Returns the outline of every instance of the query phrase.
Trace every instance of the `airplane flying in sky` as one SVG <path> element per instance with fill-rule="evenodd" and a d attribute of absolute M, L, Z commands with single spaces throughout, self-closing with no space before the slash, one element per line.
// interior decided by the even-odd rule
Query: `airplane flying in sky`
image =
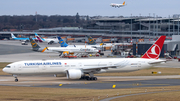
<path fill-rule="evenodd" d="M 109 5 L 116 8 L 117 6 L 118 8 L 121 7 L 125 6 L 126 5 L 124 0 L 123 4 L 112 3 Z"/>
<path fill-rule="evenodd" d="M 36 38 L 40 41 L 38 42 L 47 42 L 48 44 L 57 43 L 59 42 L 57 38 L 44 38 L 40 37 L 36 32 L 35 34 Z"/>
<path fill-rule="evenodd" d="M 165 60 L 158 59 L 161 52 L 164 42 L 166 36 L 161 36 L 146 52 L 141 58 L 110 58 L 90 59 L 79 59 L 59 60 L 32 60 L 15 62 L 7 65 L 7 66 L 3 68 L 3 71 L 10 74 L 14 75 L 16 83 L 18 81 L 17 76 L 18 75 L 31 75 L 50 74 L 66 74 L 67 78 L 70 79 L 80 79 L 93 80 L 97 80 L 97 77 L 94 77 L 94 74 L 98 73 L 111 72 L 125 72 L 136 71 L 142 69 L 149 68 L 160 63 L 165 62 Z"/>
<path fill-rule="evenodd" d="M 68 54 L 81 53 L 85 53 L 90 54 L 99 52 L 100 51 L 94 48 L 87 48 L 83 47 L 85 48 L 81 47 L 82 48 L 78 47 L 47 47 L 41 48 L 35 41 L 30 38 L 31 46 L 32 44 L 33 51 L 44 52 L 55 52 L 60 53 L 59 57 L 60 56 L 64 54 Z"/>
<path fill-rule="evenodd" d="M 11 36 L 13 40 L 19 40 L 26 41 L 30 39 L 28 38 L 19 38 L 15 37 L 13 33 L 11 33 Z M 32 38 L 34 40 L 37 38 Z"/>

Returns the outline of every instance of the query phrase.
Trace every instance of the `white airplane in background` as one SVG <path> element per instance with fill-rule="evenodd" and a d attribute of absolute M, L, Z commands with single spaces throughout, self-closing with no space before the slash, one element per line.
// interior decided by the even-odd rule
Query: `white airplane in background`
<path fill-rule="evenodd" d="M 19 38 L 15 37 L 13 33 L 11 33 L 11 38 L 14 40 L 27 41 L 30 39 L 28 38 Z M 34 40 L 36 40 L 36 38 L 31 38 Z"/>
<path fill-rule="evenodd" d="M 101 43 L 100 45 L 68 45 L 62 38 L 58 36 L 59 43 L 61 47 L 72 47 L 85 48 L 93 48 L 100 49 L 100 51 L 102 47 Z M 88 39 L 89 39 L 89 38 L 88 37 Z M 93 41 L 94 43 L 94 40 Z"/>
<path fill-rule="evenodd" d="M 57 38 L 44 38 L 40 37 L 36 32 L 35 35 L 39 42 L 47 42 L 49 44 L 55 43 L 56 44 L 59 42 Z"/>
<path fill-rule="evenodd" d="M 87 36 L 89 41 L 88 45 L 68 45 L 62 38 L 58 36 L 58 39 L 61 47 L 82 47 L 91 48 L 95 48 L 99 50 L 105 50 L 102 48 L 107 47 L 114 47 L 116 45 L 128 45 L 126 46 L 131 45 L 133 44 L 129 43 L 106 43 L 96 44 L 96 43 L 92 37 L 88 36 Z"/>
<path fill-rule="evenodd" d="M 33 51 L 44 52 L 56 52 L 61 54 L 59 56 L 66 54 L 69 55 L 67 54 L 82 53 L 91 54 L 99 52 L 100 51 L 95 48 L 91 48 L 81 47 L 82 48 L 74 47 L 47 47 L 41 48 L 35 41 L 30 38 L 31 46 L 32 44 Z"/>
<path fill-rule="evenodd" d="M 121 7 L 125 6 L 125 2 L 124 0 L 123 4 L 112 3 L 109 5 L 116 8 L 117 6 L 118 8 Z"/>
<path fill-rule="evenodd" d="M 103 45 L 105 47 L 110 47 L 116 45 L 133 45 L 130 43 L 103 43 L 99 44 L 100 45 Z M 89 41 L 88 44 L 90 45 L 99 45 L 97 43 L 95 41 L 91 36 L 87 36 Z"/>
<path fill-rule="evenodd" d="M 32 60 L 15 62 L 7 65 L 7 66 L 3 68 L 3 72 L 5 72 L 11 74 L 15 77 L 15 81 L 18 82 L 17 75 L 31 75 L 50 74 L 66 74 L 67 78 L 70 79 L 80 79 L 93 80 L 97 80 L 97 78 L 93 75 L 97 73 L 112 72 L 125 72 L 136 71 L 142 69 L 149 68 L 160 63 L 165 62 L 165 60 L 162 60 L 158 59 L 162 49 L 166 36 L 161 36 L 146 52 L 141 58 L 118 58 L 90 59 L 79 59 L 59 60 Z"/>

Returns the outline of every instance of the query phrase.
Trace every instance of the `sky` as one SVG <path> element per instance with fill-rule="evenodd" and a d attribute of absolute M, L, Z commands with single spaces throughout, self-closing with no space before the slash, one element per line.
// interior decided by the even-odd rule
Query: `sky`
<path fill-rule="evenodd" d="M 149 13 L 152 17 L 154 13 L 157 17 L 158 16 L 164 17 L 173 16 L 173 14 L 180 14 L 180 0 L 0 0 L 1 2 L 0 11 L 0 15 L 34 15 L 37 10 L 37 14 L 44 15 L 76 15 L 76 13 L 79 13 L 79 15 L 99 16 L 131 16 L 131 14 L 134 16 L 140 16 L 138 15 L 145 16 L 149 16 Z M 115 8 L 110 6 L 110 3 L 119 3 L 121 4 L 125 1 L 127 5 L 123 7 L 119 8 Z"/>

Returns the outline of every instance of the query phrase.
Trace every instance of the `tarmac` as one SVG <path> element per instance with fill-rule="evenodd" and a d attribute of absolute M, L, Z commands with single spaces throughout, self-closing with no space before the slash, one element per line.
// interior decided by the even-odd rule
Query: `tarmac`
<path fill-rule="evenodd" d="M 0 85 L 3 86 L 15 86 L 34 87 L 39 87 L 58 88 L 72 88 L 85 89 L 116 89 L 129 88 L 148 87 L 170 86 L 177 86 L 180 84 L 179 81 L 180 75 L 162 76 L 124 76 L 120 77 L 112 76 L 97 76 L 98 80 L 96 81 L 78 80 L 72 80 L 68 79 L 65 77 L 53 77 L 53 75 L 35 76 L 18 76 L 19 81 L 18 82 L 14 82 L 14 77 L 10 75 L 5 75 L 7 76 L 0 76 Z M 113 85 L 116 85 L 116 87 L 114 88 L 113 87 Z"/>
<path fill-rule="evenodd" d="M 98 80 L 97 81 L 77 80 L 72 80 L 68 79 L 65 77 L 55 77 L 52 75 L 31 76 L 18 76 L 19 81 L 18 82 L 14 82 L 14 78 L 10 75 L 0 75 L 0 85 L 3 86 L 19 86 L 34 87 L 38 87 L 59 88 L 69 88 L 90 89 L 114 89 L 113 87 L 111 86 L 116 85 L 115 89 L 117 89 L 126 88 L 147 87 L 170 86 L 175 86 L 180 84 L 179 81 L 180 75 L 162 76 L 116 76 L 97 76 Z M 21 42 L 19 41 L 8 40 L 4 41 L 0 40 L 0 62 L 12 62 L 26 60 L 57 59 L 68 59 L 66 58 L 60 58 L 58 53 L 41 53 L 32 51 L 32 48 L 29 42 L 28 45 L 21 45 Z M 173 61 L 169 61 L 166 63 L 155 67 L 180 68 L 180 63 L 176 60 L 171 60 Z M 49 45 L 46 43 L 40 43 L 38 44 L 42 47 L 59 47 L 59 44 L 55 44 Z M 107 51 L 106 50 L 105 55 L 106 56 L 100 57 L 90 57 L 93 58 L 104 58 L 111 52 Z"/>

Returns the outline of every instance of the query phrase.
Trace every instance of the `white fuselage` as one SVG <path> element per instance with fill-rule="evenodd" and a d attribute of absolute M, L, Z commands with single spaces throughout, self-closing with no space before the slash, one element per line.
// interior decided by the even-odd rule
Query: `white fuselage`
<path fill-rule="evenodd" d="M 44 41 L 48 43 L 52 42 L 53 43 L 58 43 L 60 41 L 56 38 L 52 39 L 48 38 L 44 38 Z"/>
<path fill-rule="evenodd" d="M 105 47 L 109 47 L 117 45 L 133 45 L 130 43 L 104 43 L 104 45 L 97 44 L 95 45 L 70 45 L 67 47 L 81 47 L 92 48 L 97 47 L 95 48 Z"/>
<path fill-rule="evenodd" d="M 107 59 L 81 59 L 73 60 L 75 59 L 69 60 L 41 60 L 23 61 L 15 62 L 6 66 L 3 70 L 4 72 L 16 75 L 20 75 L 22 74 L 26 75 L 41 74 L 57 74 L 66 73 L 67 70 L 73 69 L 77 69 L 82 71 L 82 73 L 89 72 L 93 71 L 93 73 L 112 72 L 125 72 L 134 71 L 151 67 L 153 66 L 148 62 L 160 61 L 162 60 L 151 59 L 133 58 L 109 58 Z"/>
<path fill-rule="evenodd" d="M 115 7 L 123 7 L 125 5 L 121 4 L 111 3 L 110 6 Z"/>
<path fill-rule="evenodd" d="M 45 52 L 60 52 L 58 53 L 62 52 L 67 51 L 71 53 L 96 53 L 100 51 L 94 48 L 87 48 L 73 47 L 47 47 L 49 48 L 44 51 Z"/>

